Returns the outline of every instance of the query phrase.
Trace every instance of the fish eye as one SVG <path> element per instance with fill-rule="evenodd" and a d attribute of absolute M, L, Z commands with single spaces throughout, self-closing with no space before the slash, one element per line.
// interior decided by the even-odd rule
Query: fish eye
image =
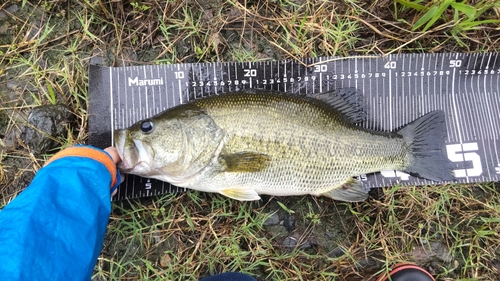
<path fill-rule="evenodd" d="M 140 128 L 143 133 L 144 133 L 148 134 L 152 132 L 153 132 L 154 128 L 153 122 L 150 120 L 146 120 L 142 122 L 141 121 Z"/>

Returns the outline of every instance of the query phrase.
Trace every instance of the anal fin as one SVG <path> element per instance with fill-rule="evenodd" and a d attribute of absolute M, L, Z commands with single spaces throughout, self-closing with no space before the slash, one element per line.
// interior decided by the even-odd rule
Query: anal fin
<path fill-rule="evenodd" d="M 336 188 L 322 194 L 324 196 L 331 198 L 335 200 L 350 202 L 358 202 L 365 201 L 368 197 L 369 188 L 368 190 L 362 182 L 351 178 L 345 183 L 340 187 Z"/>
<path fill-rule="evenodd" d="M 259 200 L 261 199 L 257 192 L 255 190 L 251 189 L 243 189 L 233 188 L 231 189 L 225 189 L 220 191 L 220 193 L 230 198 L 241 201 L 252 201 Z"/>

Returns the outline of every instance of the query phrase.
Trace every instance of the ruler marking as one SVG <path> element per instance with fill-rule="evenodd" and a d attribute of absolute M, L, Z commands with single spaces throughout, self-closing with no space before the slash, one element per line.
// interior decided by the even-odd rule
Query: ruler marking
<path fill-rule="evenodd" d="M 498 90 L 500 86 L 499 83 L 500 79 L 500 75 L 496 75 L 496 85 L 497 86 L 493 87 L 493 80 L 491 84 L 491 89 L 492 97 L 498 97 Z M 500 112 L 498 111 L 492 111 L 492 113 L 496 113 L 496 116 L 492 116 L 492 120 L 496 120 L 497 126 L 495 134 L 495 140 L 499 139 L 500 133 L 499 135 L 499 130 L 498 126 L 500 125 L 499 119 L 500 121 Z M 498 99 L 492 99 L 496 102 L 496 106 L 493 108 L 497 108 L 496 109 L 500 108 L 500 100 Z M 497 53 L 495 61 L 495 66 L 496 64 L 496 59 L 498 58 L 498 54 Z M 500 159 L 499 157 L 499 161 L 500 163 Z M 500 164 L 499 162 L 499 166 L 500 168 Z M 498 70 L 493 70 L 496 71 Z"/>
<path fill-rule="evenodd" d="M 289 61 L 281 62 L 256 62 L 247 64 L 257 69 L 258 76 L 249 78 L 245 83 L 238 79 L 238 71 L 243 65 L 236 63 L 182 64 L 182 69 L 192 68 L 188 75 L 192 77 L 196 85 L 190 85 L 191 81 L 184 86 L 184 79 L 173 79 L 174 69 L 180 70 L 179 65 L 130 67 L 109 70 L 110 111 L 109 115 L 112 129 L 127 127 L 139 120 L 191 99 L 225 92 L 234 88 L 238 90 L 253 87 L 283 90 L 299 94 L 320 92 L 353 85 L 365 93 L 364 103 L 366 103 L 371 120 L 363 125 L 368 128 L 391 130 L 402 126 L 433 110 L 440 109 L 445 110 L 447 117 L 448 143 L 460 143 L 476 142 L 481 145 L 478 151 L 471 151 L 480 155 L 483 166 L 483 174 L 477 177 L 467 173 L 465 178 L 459 178 L 457 182 L 473 182 L 479 180 L 498 179 L 499 175 L 496 171 L 499 167 L 499 130 L 500 123 L 498 91 L 500 80 L 495 66 L 498 59 L 498 54 L 433 54 L 403 55 L 395 54 L 389 56 L 389 60 L 397 62 L 396 67 L 384 67 L 388 58 L 369 59 L 357 58 L 327 63 L 327 70 L 317 72 Z M 125 189 L 120 189 L 118 196 L 135 197 L 145 194 L 153 195 L 176 189 L 174 186 L 161 182 L 156 183 L 154 188 L 146 191 L 139 181 L 130 178 L 133 182 L 125 182 Z M 145 79 L 155 79 L 161 74 L 172 83 L 150 88 L 128 87 L 127 74 L 134 79 L 137 72 L 144 72 Z M 397 178 L 384 178 L 381 174 L 369 175 L 368 186 L 379 186 L 398 183 L 416 185 L 430 181 L 413 178 L 409 181 L 401 181 Z M 262 80 L 269 77 L 270 73 L 275 83 L 264 85 Z M 471 162 L 466 160 L 456 168 L 471 167 Z M 463 65 L 452 67 L 451 60 L 460 60 Z M 303 60 L 314 62 L 324 63 L 324 58 Z M 169 102 L 178 90 L 179 101 Z M 464 151 L 456 153 L 464 155 L 470 153 L 465 146 L 461 146 Z M 309 77 L 308 81 L 297 82 L 299 77 Z M 220 84 L 226 77 L 231 83 Z M 273 71 L 278 71 L 278 76 L 273 76 Z M 207 81 L 215 84 L 206 86 Z M 236 78 L 231 77 L 233 69 Z M 205 81 L 201 81 L 205 76 L 209 77 Z"/>
<path fill-rule="evenodd" d="M 416 82 L 412 75 L 414 73 L 413 71 L 413 67 L 412 63 L 414 62 L 412 58 L 408 66 L 408 79 L 408 84 L 413 90 L 413 94 L 411 94 L 409 95 L 411 103 L 414 106 L 410 106 L 410 120 L 415 120 L 415 102 L 414 97 L 415 99 L 415 94 L 417 87 L 417 85 L 412 83 Z"/>
<path fill-rule="evenodd" d="M 284 92 L 287 92 L 287 83 L 285 83 L 285 79 L 287 76 L 287 69 L 288 61 L 284 63 L 284 68 L 282 80 Z"/>
<path fill-rule="evenodd" d="M 154 112 L 156 103 L 155 96 L 155 88 L 160 86 L 155 86 L 151 87 L 148 98 L 150 105 L 149 103 L 149 108 L 147 114 L 149 115 L 146 117 L 151 117 L 153 112 Z M 160 79 L 160 77 L 157 73 L 157 75 L 154 75 L 155 70 L 158 74 L 158 66 L 152 66 L 150 70 L 151 70 L 151 74 L 153 77 L 153 79 Z"/>
<path fill-rule="evenodd" d="M 228 64 L 227 67 L 227 74 L 228 92 L 231 92 L 232 90 L 231 86 L 232 88 L 232 86 L 229 81 L 231 81 L 231 64 Z"/>
<path fill-rule="evenodd" d="M 132 106 L 132 120 L 134 121 L 130 123 L 134 123 L 137 120 L 136 115 L 136 104 L 135 97 L 138 95 L 135 95 L 134 90 L 132 87 L 128 87 L 130 88 L 130 102 Z M 132 71 L 135 69 L 133 68 L 130 70 Z"/>
<path fill-rule="evenodd" d="M 349 87 L 356 87 L 354 76 L 355 76 L 354 73 L 355 69 L 352 69 L 352 64 L 346 62 L 348 67 L 348 76 L 352 77 L 349 80 L 348 78 L 348 83 Z"/>
<path fill-rule="evenodd" d="M 132 89 L 131 89 L 130 100 L 132 107 L 132 118 L 133 122 L 131 123 L 134 123 L 137 119 L 135 115 L 136 108 L 134 107 L 136 107 L 136 103 L 134 99 L 135 95 L 133 94 L 134 90 Z M 134 69 L 135 68 L 131 68 L 131 73 Z"/>
<path fill-rule="evenodd" d="M 433 73 L 437 73 L 437 61 L 438 61 L 435 55 L 431 56 L 433 63 L 429 70 L 430 72 L 430 79 L 428 80 L 432 81 L 432 93 L 430 93 L 430 99 L 431 111 L 433 111 L 437 109 L 437 92 L 436 87 L 438 84 L 437 80 L 437 76 Z"/>
<path fill-rule="evenodd" d="M 132 107 L 128 108 L 127 117 L 128 123 L 127 121 L 127 126 L 130 126 L 133 118 L 132 112 L 132 108 L 130 108 Z"/>
<path fill-rule="evenodd" d="M 145 109 L 145 113 L 144 111 L 142 116 L 141 114 L 141 120 L 148 117 L 147 115 L 149 114 L 149 101 L 148 97 L 151 89 L 149 88 L 151 87 L 145 87 L 144 90 L 144 97 Z M 148 66 L 149 67 L 144 67 L 145 77 L 143 78 L 148 79 L 153 79 L 153 77 L 148 77 L 146 76 L 146 72 L 149 68 L 150 69 L 152 68 Z"/>
<path fill-rule="evenodd" d="M 444 110 L 445 110 L 446 106 L 446 102 L 448 94 L 447 88 L 447 83 L 443 84 L 443 76 L 445 75 L 441 75 L 441 72 L 440 73 L 440 86 L 439 90 L 441 94 L 440 95 L 440 101 L 441 105 L 440 108 Z M 449 128 L 454 126 L 449 125 L 449 121 L 448 118 L 449 114 L 447 114 L 446 119 L 446 127 L 448 139 L 447 141 L 449 144 L 450 140 L 450 133 Z M 444 60 L 445 56 L 442 56 L 441 67 L 440 71 L 443 71 L 444 74 Z M 448 78 L 446 78 L 446 83 L 448 80 Z"/>
<path fill-rule="evenodd" d="M 471 124 L 471 120 L 470 116 L 472 116 L 473 109 L 474 105 L 474 103 L 471 99 L 473 98 L 471 94 L 471 92 L 472 86 L 471 84 L 469 89 L 467 84 L 466 86 L 465 84 L 463 96 L 464 94 L 464 100 L 466 101 L 463 105 L 462 118 L 464 127 L 463 128 L 464 142 L 469 140 L 469 142 L 473 140 L 473 135 L 476 131 L 478 126 L 474 126 L 476 127 L 475 129 Z M 469 80 L 472 85 L 473 82 L 473 78 Z"/>
<path fill-rule="evenodd" d="M 469 89 L 466 88 L 466 92 L 465 96 L 467 97 L 467 103 L 465 104 L 466 108 L 464 116 L 466 125 L 464 130 L 468 135 L 468 142 L 477 141 L 476 136 L 477 134 L 481 135 L 483 131 L 482 128 L 482 124 L 480 123 L 475 126 L 473 124 L 473 119 L 480 112 L 477 112 L 477 106 L 481 101 L 477 98 L 477 94 L 472 87 Z"/>
<path fill-rule="evenodd" d="M 490 179 L 492 175 L 491 174 L 490 163 L 494 163 L 492 158 L 491 158 L 492 154 L 491 151 L 491 147 L 485 143 L 485 139 L 481 139 L 483 151 L 485 152 L 488 150 L 489 153 L 485 153 L 486 158 L 484 162 L 486 165 L 485 164 L 485 169 L 483 169 L 483 173 L 481 175 L 482 178 L 484 178 L 484 172 L 486 171 L 488 179 L 489 177 Z M 490 160 L 491 159 L 491 161 L 487 161 Z M 494 165 L 493 168 L 494 170 Z"/>
<path fill-rule="evenodd" d="M 217 80 L 218 78 L 216 67 L 217 65 L 218 67 L 218 64 L 214 62 L 212 63 L 214 76 L 213 79 L 214 89 L 215 95 L 218 95 L 218 86 L 219 84 Z M 220 66 L 219 69 L 221 68 Z"/>
<path fill-rule="evenodd" d="M 129 92 L 129 87 L 127 87 L 125 79 L 127 78 L 123 78 L 123 82 L 122 82 L 120 77 L 126 77 L 125 72 L 123 70 L 117 71 L 117 78 L 120 78 L 120 80 L 113 82 L 115 88 L 115 92 L 117 87 L 119 91 L 123 91 L 124 95 L 119 99 L 123 98 L 123 102 L 121 102 L 118 106 L 124 111 L 125 115 L 121 124 L 120 123 L 121 128 L 126 128 L 131 120 L 128 109 L 130 109 L 129 104 L 129 99 L 131 98 Z"/>
<path fill-rule="evenodd" d="M 483 91 L 481 91 L 480 76 L 479 76 L 477 77 L 476 78 L 476 82 L 477 88 L 471 86 L 472 95 L 472 99 L 474 99 L 474 103 L 475 115 L 484 120 L 483 122 L 479 122 L 479 128 L 481 136 L 482 139 L 487 138 L 489 134 L 486 126 L 487 122 L 487 117 L 485 116 L 486 106 L 483 102 L 482 99 L 482 95 Z M 471 123 L 473 123 L 473 118 L 475 117 L 471 115 Z M 481 67 L 483 62 L 482 60 L 481 65 Z M 476 139 L 477 141 L 477 137 L 476 135 Z M 473 90 L 476 89 L 478 90 Z"/>
<path fill-rule="evenodd" d="M 428 61 L 428 65 L 426 73 L 427 79 L 427 93 L 426 97 L 427 101 L 427 108 L 428 106 L 426 113 L 432 111 L 434 107 L 433 101 L 433 97 L 435 97 L 435 95 L 433 91 L 431 96 L 430 88 L 431 78 L 434 83 L 432 83 L 434 87 L 436 83 L 435 82 L 431 77 L 432 73 L 432 68 L 431 62 L 435 62 L 432 55 L 426 55 L 430 58 L 426 61 Z"/>
<path fill-rule="evenodd" d="M 136 194 L 135 191 L 135 186 L 136 180 L 133 180 L 132 183 L 131 194 L 135 195 Z M 135 177 L 135 176 L 132 178 L 137 178 L 139 177 Z M 139 182 L 141 179 L 142 178 L 139 178 Z"/>
<path fill-rule="evenodd" d="M 457 126 L 453 125 L 457 123 L 449 124 L 451 125 L 447 128 L 449 129 L 448 136 L 453 136 L 453 142 L 459 142 L 459 139 L 457 130 Z M 452 96 L 453 94 L 451 90 L 450 91 L 446 93 L 448 97 L 445 102 L 447 105 L 447 107 L 453 109 L 453 98 Z M 446 79 L 446 84 L 445 84 L 447 89 L 451 89 L 452 88 L 450 80 L 452 80 L 447 74 Z M 454 119 L 455 115 L 454 116 L 453 111 L 450 115 L 451 119 Z M 450 123 L 450 118 L 448 118 L 448 123 Z"/>
<path fill-rule="evenodd" d="M 319 91 L 320 93 L 323 92 L 323 88 L 322 73 L 323 72 L 319 71 Z M 321 70 L 321 64 L 322 60 L 323 59 L 319 58 L 319 62 L 320 62 L 319 67 Z M 343 66 L 343 63 L 342 64 Z"/>
<path fill-rule="evenodd" d="M 403 91 L 403 98 L 402 96 L 403 104 L 403 108 L 406 110 L 403 110 L 403 117 L 400 124 L 399 123 L 400 127 L 410 123 L 411 119 L 411 114 L 410 103 L 407 101 L 411 98 L 411 94 L 409 80 L 405 75 L 404 73 L 408 73 L 408 69 L 410 68 L 411 64 L 411 58 L 408 62 L 408 56 L 401 56 L 403 61 L 403 65 L 402 66 L 400 75 L 402 75 L 401 80 L 402 87 Z"/>
<path fill-rule="evenodd" d="M 492 141 L 493 140 L 497 134 L 493 121 L 492 111 L 491 104 L 487 101 L 489 100 L 493 100 L 488 98 L 491 94 L 491 89 L 489 90 L 488 91 L 487 80 L 491 82 L 491 80 L 487 73 L 484 76 L 483 81 L 484 97 L 483 95 L 485 102 L 485 107 L 487 108 L 486 115 L 487 113 L 487 118 L 489 125 L 489 130 L 490 134 L 489 137 Z M 488 62 L 489 64 L 489 60 L 488 58 Z"/>
<path fill-rule="evenodd" d="M 470 140 L 469 137 L 469 130 L 470 126 L 467 118 L 468 116 L 468 108 L 470 107 L 469 94 L 467 90 L 467 86 L 466 84 L 464 88 L 463 86 L 463 90 L 459 92 L 462 98 L 462 103 L 458 103 L 459 112 L 460 116 L 458 117 L 462 120 L 462 125 L 461 129 L 462 135 L 463 138 L 461 143 L 467 142 Z"/>
<path fill-rule="evenodd" d="M 378 100 L 379 110 L 378 108 L 379 115 L 378 116 L 383 118 L 383 129 L 381 130 L 389 130 L 389 126 L 390 122 L 388 116 L 389 112 L 385 110 L 384 111 L 383 105 L 387 98 L 387 92 L 385 83 L 382 83 L 383 81 L 382 73 L 384 73 L 383 67 L 384 63 L 384 60 L 378 60 L 378 64 L 377 71 L 379 74 L 379 76 L 375 78 L 376 80 L 377 85 L 377 89 L 379 89 L 381 84 L 382 92 L 380 96 L 379 96 Z M 381 67 L 380 62 L 381 64 L 382 62 L 382 70 Z"/>
<path fill-rule="evenodd" d="M 160 90 L 160 112 L 166 110 L 166 107 L 168 107 L 168 89 L 167 70 L 169 69 L 169 65 L 165 65 L 162 67 L 163 71 L 163 76 L 165 79 L 165 84 L 163 87 L 163 91 Z M 161 100 L 164 95 L 165 95 L 165 101 L 163 102 L 161 102 Z"/>
<path fill-rule="evenodd" d="M 454 112 L 455 122 L 457 130 L 457 134 L 459 143 L 462 143 L 462 138 L 460 130 L 460 126 L 461 122 L 460 122 L 458 113 L 457 108 L 457 103 L 455 90 L 455 86 L 456 68 L 453 68 L 452 81 L 451 85 L 452 101 L 453 110 Z M 458 59 L 458 55 L 457 53 L 456 59 Z M 459 80 L 460 82 L 460 78 L 459 76 Z"/>
<path fill-rule="evenodd" d="M 116 71 L 113 71 L 113 68 L 109 68 L 109 78 L 110 76 L 109 90 L 111 94 L 110 97 L 110 108 L 113 109 L 115 109 L 113 94 L 113 73 Z M 113 132 L 115 129 L 115 124 L 114 120 L 115 120 L 114 112 L 115 111 L 111 110 L 110 115 L 111 113 L 110 120 L 111 118 L 110 123 L 111 132 Z M 111 134 L 111 143 L 113 146 L 114 142 L 114 138 L 113 134 Z"/>
<path fill-rule="evenodd" d="M 421 74 L 424 72 L 425 66 L 425 56 L 422 54 L 418 54 L 422 56 L 422 60 L 421 63 L 420 68 L 421 69 L 417 70 L 417 74 L 420 74 L 420 91 L 421 91 L 419 103 L 420 104 L 419 117 L 424 114 L 425 110 L 425 102 L 424 83 L 424 75 Z"/>
<path fill-rule="evenodd" d="M 370 113 L 371 125 L 369 125 L 371 129 L 375 129 L 375 118 L 372 116 L 376 116 L 374 110 L 375 110 L 374 106 L 370 106 L 368 109 Z M 376 104 L 372 102 L 374 98 L 373 95 L 372 91 L 369 91 L 369 96 L 368 103 L 369 101 L 372 105 Z M 372 75 L 374 71 L 373 70 L 373 60 L 370 60 L 369 63 L 370 74 Z M 369 77 L 369 86 L 371 90 L 372 88 L 372 77 Z"/>
<path fill-rule="evenodd" d="M 482 130 L 481 129 L 482 125 L 480 121 L 477 125 L 478 126 L 473 126 L 472 122 L 473 122 L 475 107 L 479 105 L 478 104 L 477 97 L 475 97 L 476 92 L 473 90 L 475 89 L 474 85 L 479 85 L 477 82 L 479 81 L 478 76 L 474 76 L 469 80 L 470 82 L 470 86 L 469 84 L 470 89 L 467 89 L 467 99 L 470 101 L 468 105 L 468 115 L 466 120 L 468 124 L 467 128 L 469 132 L 469 141 L 473 142 L 476 138 L 475 139 L 476 134 L 481 134 Z M 474 66 L 474 70 L 477 63 L 477 61 L 478 57 L 474 55 L 475 59 Z"/>
<path fill-rule="evenodd" d="M 481 128 L 483 132 L 482 139 L 487 139 L 491 138 L 491 133 L 488 125 L 489 121 L 489 119 L 487 115 L 488 113 L 488 107 L 487 102 L 483 97 L 487 94 L 486 90 L 482 85 L 481 81 L 481 77 L 478 77 L 477 82 L 477 93 L 476 93 L 474 98 L 477 99 L 477 104 L 476 109 L 478 116 L 485 120 L 483 121 L 485 122 L 480 122 Z M 483 79 L 483 80 L 487 77 L 484 77 Z"/>
<path fill-rule="evenodd" d="M 352 87 L 358 88 L 358 74 L 359 76 L 358 69 L 358 59 L 357 55 L 354 59 L 354 71 L 353 69 L 354 76 L 353 74 L 354 82 L 354 86 Z"/>
<path fill-rule="evenodd" d="M 395 69 L 396 84 L 395 82 L 396 88 L 396 93 L 395 97 L 396 101 L 395 103 L 397 107 L 398 113 L 399 118 L 394 119 L 396 123 L 394 128 L 400 128 L 406 124 L 407 115 L 407 111 L 405 109 L 405 104 L 404 102 L 407 97 L 407 93 L 405 89 L 404 77 L 400 77 L 401 73 L 398 69 L 404 71 L 404 67 L 406 62 L 406 56 L 402 56 L 396 55 L 396 61 L 401 60 L 401 64 L 398 64 L 399 67 Z"/>
<path fill-rule="evenodd" d="M 407 85 L 407 80 L 405 76 L 404 76 L 400 78 L 401 84 L 402 103 L 403 113 L 403 117 L 400 122 L 398 127 L 404 126 L 405 124 L 409 123 L 409 116 L 408 112 L 410 111 L 408 104 L 408 100 L 410 97 L 409 85 Z M 402 65 L 400 75 L 404 75 L 405 74 L 402 74 L 407 72 L 407 63 L 406 56 L 402 56 Z"/>
<path fill-rule="evenodd" d="M 249 81 L 250 88 L 252 88 L 252 78 L 250 74 L 249 79 L 250 83 Z M 249 69 L 252 69 L 252 62 L 248 62 L 248 65 Z"/>
<path fill-rule="evenodd" d="M 126 110 L 124 108 L 120 108 L 120 110 L 122 118 L 121 123 L 119 119 L 118 125 L 119 123 L 119 127 L 117 128 L 125 128 L 126 126 L 125 115 L 126 117 Z"/>
<path fill-rule="evenodd" d="M 158 107 L 155 106 L 155 110 L 154 115 L 155 115 L 162 111 L 161 106 L 163 104 L 162 99 L 162 94 L 161 94 L 163 86 L 165 85 L 161 85 L 161 88 L 159 85 L 158 90 Z M 166 76 L 162 76 L 162 75 L 159 70 L 163 70 L 164 72 L 165 67 L 163 66 L 157 66 L 157 73 L 158 77 L 163 77 L 163 78 L 166 82 Z M 156 94 L 153 95 L 156 96 Z M 156 98 L 153 99 L 156 100 Z"/>
<path fill-rule="evenodd" d="M 393 88 L 392 81 L 392 73 L 391 64 L 389 64 L 388 77 L 388 97 L 389 101 L 388 105 L 389 111 L 389 129 L 391 132 L 394 128 L 393 119 L 393 111 L 392 92 L 392 86 Z M 390 54 L 389 58 L 389 62 L 392 62 L 392 57 Z"/>
<path fill-rule="evenodd" d="M 143 107 L 142 88 L 141 86 L 138 90 L 138 94 L 137 99 L 139 105 L 138 108 L 138 119 L 136 120 L 140 120 L 144 119 Z M 143 90 L 146 91 L 147 91 L 147 87 Z M 145 76 L 142 78 L 146 78 Z"/>
<path fill-rule="evenodd" d="M 236 63 L 233 63 L 234 68 L 235 80 L 233 80 L 233 82 L 234 84 L 234 81 L 238 81 L 238 72 L 236 67 L 237 67 Z M 236 88 L 236 84 L 234 87 L 236 91 L 238 88 L 237 86 Z"/>

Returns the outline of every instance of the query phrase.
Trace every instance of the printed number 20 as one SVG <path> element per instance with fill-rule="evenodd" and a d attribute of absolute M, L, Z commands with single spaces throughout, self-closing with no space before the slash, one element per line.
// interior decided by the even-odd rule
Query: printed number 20
<path fill-rule="evenodd" d="M 244 69 L 244 77 L 253 77 L 257 76 L 257 70 L 255 69 Z"/>
<path fill-rule="evenodd" d="M 478 176 L 482 175 L 482 166 L 480 156 L 474 151 L 478 150 L 478 144 L 474 142 L 475 143 L 452 144 L 446 146 L 447 154 L 449 159 L 453 162 L 459 162 L 472 161 L 472 168 L 466 169 L 460 169 L 454 170 L 454 176 L 458 178 Z"/>

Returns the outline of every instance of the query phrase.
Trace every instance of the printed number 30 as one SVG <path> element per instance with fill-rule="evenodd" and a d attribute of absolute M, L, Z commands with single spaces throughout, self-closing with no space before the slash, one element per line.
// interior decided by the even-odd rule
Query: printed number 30
<path fill-rule="evenodd" d="M 482 175 L 482 166 L 480 156 L 474 151 L 478 150 L 478 143 L 465 143 L 463 144 L 455 144 L 447 145 L 446 147 L 448 158 L 453 162 L 459 162 L 472 161 L 472 168 L 466 169 L 460 169 L 454 170 L 454 176 L 458 178 L 478 176 Z"/>

